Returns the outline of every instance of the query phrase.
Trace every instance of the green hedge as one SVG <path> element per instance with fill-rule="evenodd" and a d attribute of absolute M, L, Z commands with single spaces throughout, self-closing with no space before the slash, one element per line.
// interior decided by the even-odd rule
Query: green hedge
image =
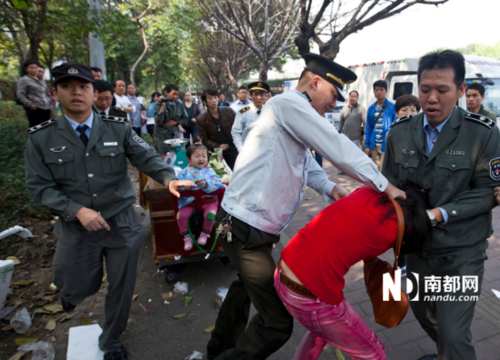
<path fill-rule="evenodd" d="M 0 212 L 0 232 L 7 228 L 18 224 L 22 224 L 24 220 L 28 220 L 34 218 L 47 218 L 48 212 L 39 208 L 34 205 L 32 196 L 27 190 L 25 186 L 25 165 L 24 156 L 25 148 L 28 137 L 27 129 L 29 125 L 23 108 L 13 102 L 4 101 L 0 101 L 0 119 L 1 123 L 0 138 L 0 206 L 2 210 Z"/>

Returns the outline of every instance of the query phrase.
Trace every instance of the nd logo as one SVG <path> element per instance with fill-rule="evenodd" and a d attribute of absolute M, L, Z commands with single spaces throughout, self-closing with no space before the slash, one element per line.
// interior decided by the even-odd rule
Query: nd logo
<path fill-rule="evenodd" d="M 383 275 L 383 301 L 389 301 L 389 292 L 391 293 L 395 301 L 401 301 L 401 270 L 395 270 L 395 277 L 394 282 L 389 272 L 384 274 Z M 414 276 L 415 282 L 415 287 L 412 280 L 407 277 L 406 282 L 407 294 L 411 294 L 414 289 L 416 289 L 416 295 L 412 298 L 408 297 L 410 301 L 419 301 L 419 274 L 412 272 Z"/>

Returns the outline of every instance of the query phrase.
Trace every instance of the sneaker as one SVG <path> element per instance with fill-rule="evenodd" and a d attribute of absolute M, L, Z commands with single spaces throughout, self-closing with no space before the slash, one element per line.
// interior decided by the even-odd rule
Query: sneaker
<path fill-rule="evenodd" d="M 203 232 L 202 231 L 198 239 L 198 244 L 204 246 L 202 245 L 206 245 L 207 241 L 210 236 L 210 235 Z"/>
<path fill-rule="evenodd" d="M 401 271 L 401 276 L 406 276 L 407 274 L 406 266 L 400 267 L 398 265 L 398 267 Z"/>
<path fill-rule="evenodd" d="M 184 250 L 186 251 L 190 251 L 193 247 L 193 243 L 189 235 L 185 235 L 183 241 L 184 239 Z"/>

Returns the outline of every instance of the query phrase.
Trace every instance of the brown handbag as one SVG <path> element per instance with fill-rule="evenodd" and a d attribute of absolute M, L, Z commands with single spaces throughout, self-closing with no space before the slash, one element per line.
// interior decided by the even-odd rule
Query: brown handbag
<path fill-rule="evenodd" d="M 394 281 L 394 272 L 398 265 L 398 260 L 400 253 L 403 238 L 405 230 L 404 216 L 400 205 L 392 196 L 388 196 L 390 202 L 394 205 L 397 217 L 397 221 L 398 227 L 395 254 L 394 268 L 389 263 L 378 258 L 364 260 L 364 276 L 366 289 L 372 303 L 376 322 L 388 328 L 391 328 L 401 323 L 406 315 L 409 307 L 409 303 L 405 293 L 401 290 L 401 301 L 395 301 L 390 291 L 389 294 L 389 301 L 383 301 L 383 273 L 390 273 Z"/>

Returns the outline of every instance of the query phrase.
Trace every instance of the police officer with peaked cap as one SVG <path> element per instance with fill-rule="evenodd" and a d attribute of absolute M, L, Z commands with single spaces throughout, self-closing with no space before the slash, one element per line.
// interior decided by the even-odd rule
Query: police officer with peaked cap
<path fill-rule="evenodd" d="M 102 284 L 103 272 L 103 257 L 105 258 L 108 287 L 105 305 L 105 324 L 99 339 L 99 346 L 105 353 L 104 360 L 127 360 L 127 353 L 120 340 L 120 335 L 125 331 L 133 294 L 137 271 L 140 244 L 142 239 L 139 219 L 134 209 L 135 195 L 127 170 L 127 158 L 141 171 L 169 187 L 171 192 L 178 195 L 177 189 L 185 183 L 176 179 L 173 169 L 165 164 L 160 156 L 139 137 L 122 118 L 102 118 L 91 110 L 95 95 L 93 74 L 88 67 L 79 64 L 65 63 L 53 69 L 54 83 L 59 100 L 64 110 L 64 115 L 29 129 L 30 134 L 26 149 L 26 183 L 35 200 L 36 204 L 47 208 L 59 217 L 54 232 L 59 239 L 54 258 L 54 283 L 60 288 L 64 311 L 71 311 L 87 297 L 97 292 Z"/>
<path fill-rule="evenodd" d="M 248 85 L 252 103 L 249 105 L 244 107 L 240 110 L 236 112 L 235 120 L 231 129 L 231 134 L 233 138 L 233 142 L 238 150 L 241 151 L 243 143 L 244 132 L 250 125 L 256 121 L 262 110 L 265 102 L 265 97 L 270 88 L 268 84 L 261 81 L 252 83 Z"/>
<path fill-rule="evenodd" d="M 265 105 L 258 119 L 247 130 L 244 145 L 236 161 L 230 185 L 226 191 L 217 220 L 218 224 L 225 224 L 230 233 L 220 233 L 219 238 L 226 253 L 239 274 L 239 278 L 232 283 L 220 311 L 207 348 L 208 358 L 217 360 L 232 359 L 258 360 L 265 359 L 280 348 L 289 339 L 293 329 L 293 319 L 276 293 L 273 280 L 276 265 L 272 255 L 273 244 L 279 242 L 280 234 L 289 224 L 303 197 L 307 185 L 320 193 L 325 201 L 332 201 L 348 195 L 347 190 L 329 180 L 326 174 L 313 158 L 309 148 L 316 149 L 338 168 L 357 180 L 380 192 L 385 192 L 396 197 L 405 197 L 404 193 L 390 184 L 370 159 L 346 137 L 339 134 L 323 115 L 342 97 L 341 92 L 346 82 L 354 81 L 357 77 L 353 72 L 334 62 L 319 55 L 309 54 L 305 56 L 307 65 L 295 89 L 274 97 Z M 248 324 L 248 316 L 251 302 L 258 312 Z"/>
<path fill-rule="evenodd" d="M 500 184 L 500 132 L 494 121 L 484 116 L 468 112 L 455 106 L 458 99 L 464 95 L 465 62 L 462 55 L 454 51 L 446 50 L 421 57 L 418 70 L 418 82 L 419 98 L 423 112 L 412 116 L 406 116 L 394 122 L 387 138 L 387 144 L 382 172 L 391 182 L 398 184 L 410 180 L 428 192 L 431 209 L 426 210 L 433 226 L 432 239 L 424 244 L 422 250 L 406 255 L 408 278 L 414 278 L 414 272 L 419 278 L 419 293 L 410 293 L 410 299 L 418 298 L 410 302 L 413 312 L 422 327 L 437 345 L 437 353 L 424 356 L 420 360 L 450 359 L 457 360 L 475 360 L 476 356 L 470 328 L 477 302 L 468 296 L 480 296 L 488 239 L 492 234 L 492 210 L 496 205 L 492 189 Z"/>

